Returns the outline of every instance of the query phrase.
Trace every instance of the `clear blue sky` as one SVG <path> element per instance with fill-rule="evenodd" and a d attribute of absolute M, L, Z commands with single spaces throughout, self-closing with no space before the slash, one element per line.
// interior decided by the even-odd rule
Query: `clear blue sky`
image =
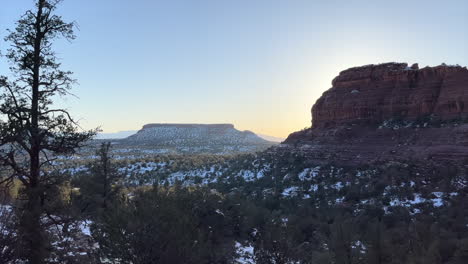
<path fill-rule="evenodd" d="M 358 65 L 396 61 L 413 63 L 419 62 L 420 66 L 437 65 L 443 63 L 468 65 L 468 0 L 361 1 L 357 0 L 307 0 L 65 0 L 58 12 L 67 20 L 75 20 L 79 23 L 78 39 L 72 43 L 60 42 L 56 46 L 66 68 L 73 71 L 80 84 L 73 91 L 80 99 L 70 97 L 64 103 L 86 128 L 101 126 L 105 132 L 139 129 L 145 123 L 160 122 L 232 123 L 239 128 L 276 136 L 283 136 L 310 125 L 310 108 L 317 98 L 331 86 L 331 81 L 341 70 Z M 6 32 L 26 9 L 32 7 L 33 0 L 1 0 L 0 19 L 0 37 L 4 37 Z M 7 74 L 5 62 L 0 61 L 0 74 Z M 5 43 L 1 42 L 0 50 L 5 50 Z"/>

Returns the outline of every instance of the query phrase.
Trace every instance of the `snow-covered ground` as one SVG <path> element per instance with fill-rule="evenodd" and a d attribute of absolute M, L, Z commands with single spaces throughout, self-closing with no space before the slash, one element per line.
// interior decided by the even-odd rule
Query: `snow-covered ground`
<path fill-rule="evenodd" d="M 250 245 L 246 242 L 243 244 L 239 243 L 241 242 L 236 242 L 235 246 L 236 248 L 236 252 L 239 256 L 236 260 L 236 264 L 256 264 L 254 253 L 254 247 Z"/>

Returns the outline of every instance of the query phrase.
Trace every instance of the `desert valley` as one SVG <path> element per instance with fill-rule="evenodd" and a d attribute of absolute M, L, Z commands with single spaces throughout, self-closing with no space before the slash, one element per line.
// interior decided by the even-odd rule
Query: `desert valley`
<path fill-rule="evenodd" d="M 434 66 L 381 61 L 388 56 L 375 55 L 369 37 L 363 51 L 352 47 L 356 42 L 361 48 L 365 36 L 386 33 L 408 46 L 415 46 L 397 33 L 398 18 L 407 18 L 408 14 L 385 4 L 301 3 L 284 5 L 256 3 L 204 3 L 153 1 L 90 1 L 77 7 L 74 1 L 35 0 L 30 3 L 5 1 L 15 15 L 17 5 L 26 10 L 7 33 L 0 58 L 0 264 L 11 264 L 303 264 L 468 264 L 468 68 L 464 65 L 443 63 Z M 77 22 L 65 22 L 59 11 L 69 14 L 87 14 L 85 28 L 93 32 L 70 53 L 92 91 L 82 92 L 86 99 L 80 113 L 92 113 L 89 118 L 126 131 L 107 133 L 76 118 L 64 98 L 74 98 L 72 89 L 77 83 L 68 67 L 69 61 L 62 63 L 63 43 L 73 43 L 78 26 Z M 418 6 L 405 2 L 405 10 L 425 9 L 439 18 L 444 11 L 456 14 L 421 26 L 416 19 L 402 25 L 432 32 L 445 25 L 443 32 L 455 33 L 459 42 L 450 40 L 451 47 L 467 41 L 450 18 L 468 19 L 468 5 L 448 0 L 447 6 L 437 8 L 422 2 Z M 325 59 L 304 70 L 323 78 L 326 69 L 371 57 L 374 64 L 355 65 L 336 71 L 330 87 L 319 87 L 317 78 L 301 90 L 302 80 L 290 81 L 303 73 L 297 68 L 309 56 Z M 467 62 L 463 52 L 439 48 L 419 57 L 443 56 Z M 297 110 L 311 108 L 303 113 L 307 118 L 307 127 L 297 132 L 289 128 L 299 126 Z M 112 26 L 104 30 L 93 23 L 112 20 Z M 296 52 L 305 43 L 316 43 L 308 52 Z M 309 97 L 308 89 L 321 92 L 312 101 Z M 6 12 L 0 9 L 0 23 L 5 23 Z M 183 122 L 179 120 L 208 120 L 214 122 Z M 391 39 L 383 45 L 393 52 Z M 301 7 L 314 9 L 313 17 Z M 438 39 L 424 45 L 441 45 Z M 374 31 L 376 20 L 384 25 Z M 268 51 L 279 57 L 263 57 Z M 113 40 L 101 43 L 102 36 Z M 140 121 L 141 130 L 132 130 Z M 410 14 L 422 18 L 419 11 Z M 425 49 L 420 45 L 411 52 Z M 393 23 L 388 27 L 388 13 Z M 308 39 L 312 31 L 317 38 Z M 104 62 L 106 67 L 94 66 Z"/>

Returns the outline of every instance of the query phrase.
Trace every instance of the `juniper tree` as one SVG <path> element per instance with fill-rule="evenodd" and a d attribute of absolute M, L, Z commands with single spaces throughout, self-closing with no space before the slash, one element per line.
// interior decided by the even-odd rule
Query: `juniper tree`
<path fill-rule="evenodd" d="M 0 183 L 7 184 L 16 179 L 22 183 L 25 201 L 20 211 L 19 218 L 20 225 L 19 233 L 24 251 L 23 257 L 31 263 L 44 263 L 48 253 L 47 237 L 41 219 L 51 214 L 46 211 L 46 202 L 55 197 L 46 197 L 46 190 L 58 182 L 55 175 L 48 170 L 56 156 L 69 154 L 74 152 L 96 133 L 94 131 L 80 132 L 79 126 L 65 109 L 54 108 L 53 102 L 56 97 L 68 95 L 74 81 L 71 72 L 63 70 L 53 49 L 53 42 L 60 38 L 71 40 L 75 39 L 74 30 L 74 23 L 64 22 L 61 17 L 55 14 L 56 8 L 61 0 L 37 0 L 34 10 L 29 10 L 17 21 L 15 29 L 10 31 L 5 40 L 11 44 L 4 57 L 10 62 L 10 77 L 0 76 L 0 88 L 2 92 L 0 99 L 0 165 L 9 168 L 8 175 L 3 175 Z"/>
<path fill-rule="evenodd" d="M 86 166 L 90 169 L 89 171 L 80 176 L 75 177 L 73 184 L 80 188 L 80 194 L 77 198 L 79 206 L 82 212 L 89 214 L 93 217 L 97 217 L 107 209 L 110 203 L 118 199 L 119 193 L 122 187 L 121 180 L 122 180 L 122 176 L 114 162 L 111 152 L 111 143 L 107 142 L 108 143 L 102 143 L 96 153 L 97 159 Z"/>

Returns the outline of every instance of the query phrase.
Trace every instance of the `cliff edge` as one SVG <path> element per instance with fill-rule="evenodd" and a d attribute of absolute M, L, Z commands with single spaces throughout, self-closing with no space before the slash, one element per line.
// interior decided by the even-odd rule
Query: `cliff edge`
<path fill-rule="evenodd" d="M 416 63 L 409 67 L 407 63 L 387 63 L 352 68 L 341 72 L 332 82 L 332 87 L 319 98 L 312 108 L 312 128 L 290 134 L 281 147 L 286 150 L 300 152 L 313 160 L 355 165 L 383 161 L 448 161 L 463 162 L 468 161 L 468 71 L 466 67 L 443 65 L 432 67 L 427 67 L 420 69 Z"/>

